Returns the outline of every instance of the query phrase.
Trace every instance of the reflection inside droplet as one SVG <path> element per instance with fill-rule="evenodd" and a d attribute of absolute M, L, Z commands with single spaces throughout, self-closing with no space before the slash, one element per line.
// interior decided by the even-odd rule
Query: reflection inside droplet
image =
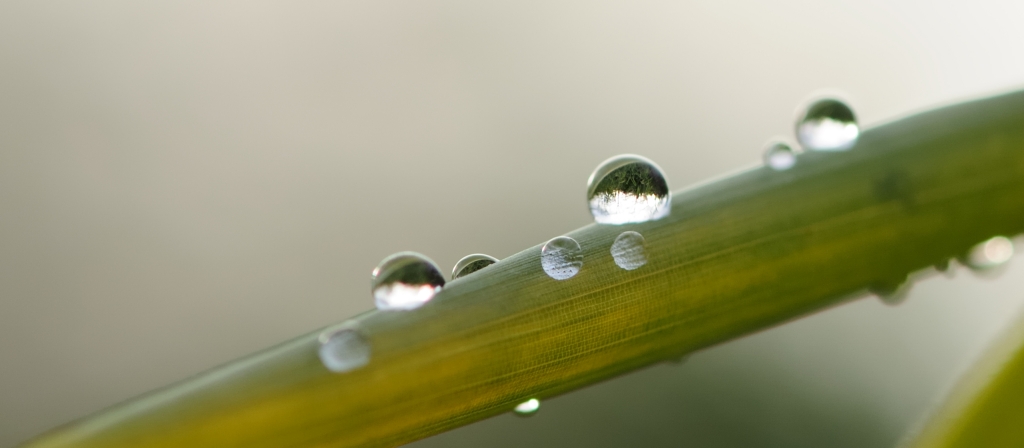
<path fill-rule="evenodd" d="M 472 254 L 464 257 L 458 261 L 453 269 L 452 276 L 453 280 L 470 274 L 489 266 L 497 262 L 497 259 L 488 255 L 482 254 Z"/>
<path fill-rule="evenodd" d="M 797 122 L 796 132 L 799 143 L 806 149 L 829 151 L 845 150 L 853 147 L 859 136 L 859 127 L 852 109 L 846 103 L 834 98 L 823 98 L 811 103 Z"/>
<path fill-rule="evenodd" d="M 572 238 L 565 236 L 560 236 L 550 240 L 542 247 L 541 254 L 541 261 L 544 272 L 551 277 L 557 280 L 564 280 L 574 276 L 581 270 L 583 263 L 583 257 L 580 245 Z"/>
<path fill-rule="evenodd" d="M 973 269 L 990 269 L 1002 265 L 1010 260 L 1014 254 L 1014 245 L 1011 240 L 1003 236 L 997 236 L 974 246 L 969 253 L 966 261 L 969 267 Z"/>
<path fill-rule="evenodd" d="M 353 370 L 366 365 L 370 359 L 370 347 L 367 341 L 360 333 L 354 324 L 346 324 L 339 328 L 323 332 L 319 338 L 320 346 L 318 352 L 322 364 L 330 371 L 339 373 Z"/>
<path fill-rule="evenodd" d="M 411 310 L 421 306 L 433 298 L 442 288 L 445 282 L 435 263 L 424 256 L 413 252 L 401 252 L 385 258 L 373 272 L 371 287 L 377 309 L 383 310 Z"/>
<path fill-rule="evenodd" d="M 669 215 L 671 206 L 670 195 L 666 180 L 660 168 L 648 159 L 634 155 L 620 155 L 604 161 L 591 175 L 588 181 L 588 204 L 595 222 L 602 224 L 615 224 L 636 223 L 659 219 Z"/>
<path fill-rule="evenodd" d="M 533 415 L 539 408 L 541 402 L 537 399 L 533 398 L 517 405 L 514 410 L 517 415 L 524 416 L 528 416 Z"/>
<path fill-rule="evenodd" d="M 634 270 L 646 264 L 647 260 L 645 248 L 645 240 L 640 233 L 633 231 L 627 231 L 622 233 L 614 240 L 610 251 L 614 261 L 621 268 L 627 270 Z"/>

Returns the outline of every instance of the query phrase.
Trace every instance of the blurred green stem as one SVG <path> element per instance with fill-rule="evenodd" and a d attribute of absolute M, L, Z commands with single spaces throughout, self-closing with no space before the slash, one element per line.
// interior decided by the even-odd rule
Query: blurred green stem
<path fill-rule="evenodd" d="M 926 426 L 905 445 L 913 448 L 1024 447 L 1024 314 L 1015 323 L 984 355 L 959 382 L 942 406 L 938 408 Z"/>

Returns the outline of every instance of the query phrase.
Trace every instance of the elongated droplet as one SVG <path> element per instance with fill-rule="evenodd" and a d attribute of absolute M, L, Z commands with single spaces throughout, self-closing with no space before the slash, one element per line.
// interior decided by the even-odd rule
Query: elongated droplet
<path fill-rule="evenodd" d="M 647 260 L 645 248 L 645 240 L 640 233 L 633 231 L 627 231 L 620 234 L 613 242 L 610 252 L 616 264 L 621 268 L 627 270 L 634 270 L 646 264 Z"/>
<path fill-rule="evenodd" d="M 764 152 L 764 164 L 777 171 L 782 171 L 787 170 L 795 165 L 797 160 L 796 153 L 791 146 L 781 141 L 775 141 L 768 144 Z"/>
<path fill-rule="evenodd" d="M 482 269 L 499 261 L 495 258 L 484 254 L 471 254 L 460 259 L 456 264 L 453 270 L 452 275 L 452 280 L 465 276 Z"/>
<path fill-rule="evenodd" d="M 604 224 L 619 224 L 644 222 L 659 219 L 669 215 L 671 206 L 669 189 L 665 178 L 660 168 L 651 161 L 643 157 L 634 155 L 620 155 L 604 161 L 591 175 L 588 181 L 588 205 L 596 223 Z"/>
<path fill-rule="evenodd" d="M 354 324 L 347 323 L 337 328 L 325 330 L 319 337 L 320 346 L 318 353 L 322 364 L 330 371 L 339 373 L 353 370 L 364 366 L 369 363 L 371 352 L 369 344 Z"/>
<path fill-rule="evenodd" d="M 517 415 L 525 417 L 534 415 L 539 409 L 540 403 L 538 399 L 532 398 L 522 403 L 521 403 L 514 408 L 514 411 Z"/>
<path fill-rule="evenodd" d="M 811 103 L 800 117 L 796 126 L 796 133 L 799 143 L 806 149 L 826 151 L 841 151 L 851 148 L 856 142 L 859 135 L 859 127 L 852 109 L 842 101 L 834 98 L 823 98 Z"/>
<path fill-rule="evenodd" d="M 1010 260 L 1014 254 L 1014 243 L 1009 239 L 1002 236 L 997 236 L 981 243 L 973 247 L 966 258 L 966 262 L 969 268 L 976 270 L 982 270 L 991 269 L 1002 265 Z"/>
<path fill-rule="evenodd" d="M 421 306 L 433 298 L 442 288 L 445 283 L 443 277 L 435 263 L 426 257 L 415 252 L 400 252 L 386 258 L 374 269 L 371 287 L 377 309 L 382 310 L 411 310 Z"/>
<path fill-rule="evenodd" d="M 560 236 L 550 240 L 542 247 L 541 256 L 542 267 L 546 274 L 557 280 L 563 280 L 568 279 L 574 276 L 579 272 L 583 265 L 583 257 L 581 248 L 577 241 L 567 236 Z"/>

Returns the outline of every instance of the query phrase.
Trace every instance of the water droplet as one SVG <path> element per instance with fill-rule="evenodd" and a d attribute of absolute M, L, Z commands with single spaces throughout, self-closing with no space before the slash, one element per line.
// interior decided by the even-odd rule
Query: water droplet
<path fill-rule="evenodd" d="M 671 206 L 669 189 L 661 169 L 650 160 L 637 155 L 620 155 L 604 161 L 591 175 L 588 181 L 588 203 L 595 222 L 602 224 L 619 224 L 644 222 L 659 219 L 669 215 Z"/>
<path fill-rule="evenodd" d="M 796 130 L 797 139 L 802 146 L 807 149 L 827 151 L 839 151 L 851 148 L 859 136 L 859 128 L 853 111 L 847 104 L 840 100 L 833 98 L 822 98 L 811 103 L 800 117 L 797 123 Z"/>
<path fill-rule="evenodd" d="M 482 269 L 499 261 L 495 258 L 484 254 L 471 254 L 460 259 L 456 264 L 453 270 L 452 275 L 452 280 L 465 276 Z"/>
<path fill-rule="evenodd" d="M 514 411 L 517 415 L 526 417 L 527 416 L 532 416 L 539 410 L 540 402 L 538 399 L 532 398 L 517 405 L 514 409 Z"/>
<path fill-rule="evenodd" d="M 379 310 L 411 310 L 421 306 L 433 298 L 441 289 L 445 283 L 442 275 L 434 262 L 422 255 L 412 252 L 399 252 L 384 259 L 373 272 L 371 286 L 376 305 Z"/>
<path fill-rule="evenodd" d="M 783 171 L 793 167 L 797 162 L 796 153 L 791 146 L 784 142 L 780 141 L 774 141 L 767 146 L 764 152 L 764 164 L 777 171 Z"/>
<path fill-rule="evenodd" d="M 627 231 L 620 234 L 613 242 L 610 252 L 616 264 L 621 268 L 627 270 L 634 270 L 646 264 L 647 260 L 645 249 L 645 240 L 640 233 L 633 231 Z"/>
<path fill-rule="evenodd" d="M 676 357 L 668 359 L 667 362 L 671 364 L 680 365 L 684 363 L 689 359 L 689 355 L 681 355 Z"/>
<path fill-rule="evenodd" d="M 325 330 L 319 337 L 320 346 L 318 352 L 322 364 L 330 371 L 339 373 L 353 370 L 368 364 L 371 352 L 368 341 L 362 335 L 353 321 L 332 329 Z"/>
<path fill-rule="evenodd" d="M 541 254 L 541 261 L 543 270 L 551 277 L 557 280 L 563 280 L 568 279 L 576 275 L 582 267 L 583 263 L 583 257 L 581 248 L 577 241 L 567 236 L 560 236 L 550 240 L 542 247 Z"/>
<path fill-rule="evenodd" d="M 973 247 L 970 251 L 966 259 L 966 263 L 971 269 L 978 270 L 982 270 L 991 269 L 1002 265 L 1010 260 L 1014 254 L 1014 243 L 1009 239 L 1002 236 L 996 236 Z"/>
<path fill-rule="evenodd" d="M 912 282 L 907 279 L 900 283 L 889 283 L 877 284 L 869 287 L 869 291 L 880 299 L 884 303 L 891 306 L 896 306 L 903 302 L 908 296 L 912 288 Z"/>

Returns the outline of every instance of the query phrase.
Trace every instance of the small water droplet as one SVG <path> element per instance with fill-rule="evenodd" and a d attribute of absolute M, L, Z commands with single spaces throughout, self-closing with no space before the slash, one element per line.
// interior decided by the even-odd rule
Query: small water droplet
<path fill-rule="evenodd" d="M 489 266 L 497 262 L 497 259 L 488 255 L 482 254 L 472 254 L 464 257 L 457 262 L 453 270 L 452 275 L 453 280 L 470 274 Z"/>
<path fill-rule="evenodd" d="M 668 359 L 667 361 L 668 363 L 678 365 L 684 364 L 689 358 L 689 355 L 681 355 L 676 357 Z"/>
<path fill-rule="evenodd" d="M 338 373 L 350 371 L 366 365 L 369 361 L 371 352 L 368 341 L 363 337 L 354 323 L 346 323 L 336 328 L 325 330 L 319 337 L 320 346 L 318 352 L 321 362 L 328 370 Z"/>
<path fill-rule="evenodd" d="M 996 236 L 973 247 L 970 251 L 966 259 L 966 263 L 968 267 L 974 270 L 985 270 L 994 268 L 1002 265 L 1009 261 L 1014 254 L 1014 243 L 1009 239 L 1003 236 Z"/>
<path fill-rule="evenodd" d="M 514 409 L 514 411 L 517 415 L 526 417 L 527 416 L 532 416 L 539 410 L 540 402 L 538 399 L 532 398 L 517 405 Z"/>
<path fill-rule="evenodd" d="M 669 215 L 671 206 L 670 194 L 666 180 L 660 168 L 651 161 L 643 157 L 634 155 L 620 155 L 607 160 L 600 164 L 588 180 L 588 204 L 596 223 L 604 224 L 619 224 L 644 222 L 659 219 Z"/>
<path fill-rule="evenodd" d="M 795 165 L 797 160 L 796 153 L 791 146 L 784 142 L 780 141 L 775 141 L 768 144 L 764 152 L 764 164 L 777 171 L 782 171 L 787 170 Z"/>
<path fill-rule="evenodd" d="M 796 131 L 797 139 L 802 146 L 807 149 L 827 151 L 839 151 L 851 148 L 856 142 L 859 136 L 859 128 L 853 111 L 847 104 L 840 100 L 833 98 L 822 98 L 811 103 L 801 115 L 797 122 Z"/>
<path fill-rule="evenodd" d="M 433 298 L 442 288 L 445 283 L 443 277 L 435 263 L 425 256 L 412 252 L 400 252 L 387 257 L 374 269 L 371 287 L 377 309 L 382 310 L 411 310 L 421 306 Z"/>
<path fill-rule="evenodd" d="M 551 277 L 557 280 L 563 280 L 568 279 L 576 275 L 582 267 L 583 263 L 583 256 L 581 248 L 577 241 L 567 236 L 560 236 L 550 240 L 542 247 L 541 254 L 541 261 L 543 270 Z"/>
<path fill-rule="evenodd" d="M 870 287 L 869 291 L 880 299 L 884 303 L 891 306 L 896 306 L 906 300 L 912 288 L 912 282 L 909 280 L 905 280 L 901 283 L 893 283 L 877 284 Z"/>
<path fill-rule="evenodd" d="M 647 263 L 647 259 L 645 249 L 645 240 L 640 233 L 633 231 L 627 231 L 620 234 L 613 242 L 610 252 L 616 264 L 621 268 L 627 270 L 634 270 L 641 267 Z"/>

